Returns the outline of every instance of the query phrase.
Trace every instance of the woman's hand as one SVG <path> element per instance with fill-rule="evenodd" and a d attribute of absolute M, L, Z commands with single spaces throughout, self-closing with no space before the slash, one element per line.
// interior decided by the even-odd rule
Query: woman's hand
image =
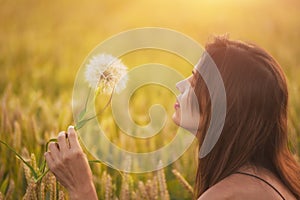
<path fill-rule="evenodd" d="M 51 142 L 49 145 L 49 151 L 45 153 L 45 157 L 49 168 L 54 174 L 59 182 L 69 191 L 70 198 L 74 200 L 77 199 L 91 199 L 89 200 L 97 199 L 97 195 L 95 189 L 92 179 L 92 173 L 90 168 L 85 154 L 84 154 L 77 138 L 77 135 L 75 131 L 73 126 L 69 126 L 68 133 L 64 132 L 60 132 L 57 139 L 57 143 Z"/>

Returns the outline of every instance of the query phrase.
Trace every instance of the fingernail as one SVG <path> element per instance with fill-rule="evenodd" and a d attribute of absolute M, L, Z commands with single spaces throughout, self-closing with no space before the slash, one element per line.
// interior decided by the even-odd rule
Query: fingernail
<path fill-rule="evenodd" d="M 74 126 L 71 125 L 67 128 L 70 129 L 74 129 Z"/>
<path fill-rule="evenodd" d="M 65 131 L 61 131 L 59 134 L 59 136 L 64 136 L 65 135 Z"/>

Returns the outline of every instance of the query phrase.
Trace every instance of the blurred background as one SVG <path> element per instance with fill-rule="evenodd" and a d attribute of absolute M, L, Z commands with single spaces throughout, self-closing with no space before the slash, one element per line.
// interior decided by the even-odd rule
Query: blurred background
<path fill-rule="evenodd" d="M 101 42 L 114 35 L 129 29 L 154 26 L 173 29 L 191 37 L 203 45 L 214 35 L 228 33 L 230 38 L 252 42 L 261 46 L 273 55 L 282 66 L 287 76 L 290 95 L 289 104 L 289 126 L 290 146 L 295 156 L 300 154 L 300 74 L 300 1 L 296 0 L 154 0 L 130 0 L 126 1 L 108 0 L 91 1 L 67 0 L 40 1 L 32 0 L 0 0 L 0 124 L 0 139 L 10 145 L 40 172 L 47 141 L 56 136 L 60 130 L 65 130 L 69 124 L 73 124 L 71 104 L 73 84 L 77 71 L 90 51 Z M 193 186 L 196 167 L 196 142 L 178 161 L 161 171 L 144 174 L 124 174 L 100 164 L 91 164 L 100 199 L 137 199 L 146 191 L 149 199 L 191 199 L 190 190 L 172 170 L 176 170 Z M 68 198 L 68 194 L 49 174 L 42 181 L 35 184 L 29 171 L 15 155 L 4 146 L 0 144 L 0 199 L 19 199 L 23 197 L 30 199 L 51 199 Z M 147 99 L 147 91 L 156 89 L 146 88 L 133 101 L 137 102 L 138 109 L 132 113 L 141 124 L 147 123 L 148 107 L 155 102 L 169 106 L 167 110 L 171 116 L 175 98 L 166 89 L 164 99 Z M 135 54 L 135 60 L 126 59 L 124 63 L 132 67 L 138 64 L 152 61 L 153 51 L 145 54 Z M 144 142 L 136 143 L 130 140 L 128 144 L 135 147 L 131 151 L 143 151 Z M 175 66 L 188 65 L 169 55 L 169 64 Z M 153 141 L 148 145 L 155 149 L 162 146 L 165 141 L 158 138 L 161 142 Z M 174 132 L 177 128 L 171 124 L 164 132 Z M 111 140 L 119 136 L 119 131 L 111 132 Z M 187 67 L 181 72 L 187 76 L 192 71 Z M 103 123 L 109 129 L 111 121 L 108 117 Z M 175 135 L 171 134 L 163 137 L 167 141 Z"/>

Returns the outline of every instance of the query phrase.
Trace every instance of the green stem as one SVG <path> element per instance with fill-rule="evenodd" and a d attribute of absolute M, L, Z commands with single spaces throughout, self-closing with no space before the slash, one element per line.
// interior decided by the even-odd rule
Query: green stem
<path fill-rule="evenodd" d="M 55 138 L 53 138 L 49 140 L 46 144 L 46 151 L 45 152 L 49 151 L 48 150 L 48 146 L 50 142 L 55 142 L 58 140 Z M 45 158 L 40 168 L 41 170 L 42 168 L 42 173 L 44 173 L 46 165 L 46 161 Z"/>
<path fill-rule="evenodd" d="M 42 178 L 51 170 L 48 169 L 40 175 L 35 181 L 35 183 L 40 182 L 38 181 L 42 180 Z"/>
<path fill-rule="evenodd" d="M 78 117 L 78 121 L 82 120 L 86 113 L 87 105 L 89 100 L 90 92 L 91 94 L 91 89 L 90 87 L 88 94 L 88 95 L 86 99 L 84 109 L 79 113 Z"/>
<path fill-rule="evenodd" d="M 29 167 L 30 170 L 34 177 L 34 179 L 36 183 L 40 181 L 49 171 L 49 169 L 48 168 L 45 172 L 46 165 L 46 161 L 45 158 L 40 168 L 42 173 L 39 177 L 37 173 L 29 163 L 24 160 L 20 154 L 16 152 L 13 148 L 6 143 L 4 141 L 0 140 L 0 143 L 4 144 L 7 148 L 13 152 L 25 165 Z M 77 123 L 74 128 L 75 130 L 79 130 L 81 128 L 89 121 L 95 118 L 104 112 L 105 110 L 109 105 L 111 103 L 113 92 L 112 92 L 109 99 L 107 103 L 104 107 L 99 113 L 94 116 L 87 119 L 82 120 Z M 46 144 L 46 153 L 48 150 L 48 146 L 50 142 L 55 142 L 58 140 L 54 138 L 51 138 Z M 102 163 L 98 160 L 92 160 L 88 162 L 91 163 Z M 87 102 L 88 104 L 88 98 L 86 99 L 84 111 L 86 112 Z M 88 94 L 89 96 L 90 94 L 90 90 Z"/>
<path fill-rule="evenodd" d="M 79 130 L 81 128 L 89 121 L 97 117 L 104 112 L 106 108 L 110 105 L 112 98 L 115 87 L 114 88 L 112 92 L 108 101 L 102 110 L 101 110 L 94 116 L 87 119 L 84 119 L 80 121 L 76 124 L 74 128 L 75 130 Z M 85 111 L 86 109 L 86 104 L 85 106 Z"/>
<path fill-rule="evenodd" d="M 84 109 L 86 110 L 89 98 L 91 92 L 91 88 L 90 87 L 88 94 L 85 104 L 85 108 Z"/>
<path fill-rule="evenodd" d="M 2 143 L 4 145 L 18 157 L 28 168 L 29 166 L 29 168 L 31 172 L 34 177 L 35 181 L 38 177 L 38 176 L 34 169 L 29 163 L 25 161 L 19 153 L 18 153 L 10 146 L 5 142 L 1 140 L 0 139 L 0 143 Z"/>

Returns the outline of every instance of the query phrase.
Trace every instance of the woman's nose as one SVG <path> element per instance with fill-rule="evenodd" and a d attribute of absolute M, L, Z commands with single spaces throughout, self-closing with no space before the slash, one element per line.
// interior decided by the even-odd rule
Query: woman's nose
<path fill-rule="evenodd" d="M 189 84 L 187 80 L 185 79 L 181 81 L 180 80 L 177 84 L 176 82 L 176 88 L 180 91 L 178 92 L 183 93 L 185 91 L 186 87 L 188 87 Z"/>

